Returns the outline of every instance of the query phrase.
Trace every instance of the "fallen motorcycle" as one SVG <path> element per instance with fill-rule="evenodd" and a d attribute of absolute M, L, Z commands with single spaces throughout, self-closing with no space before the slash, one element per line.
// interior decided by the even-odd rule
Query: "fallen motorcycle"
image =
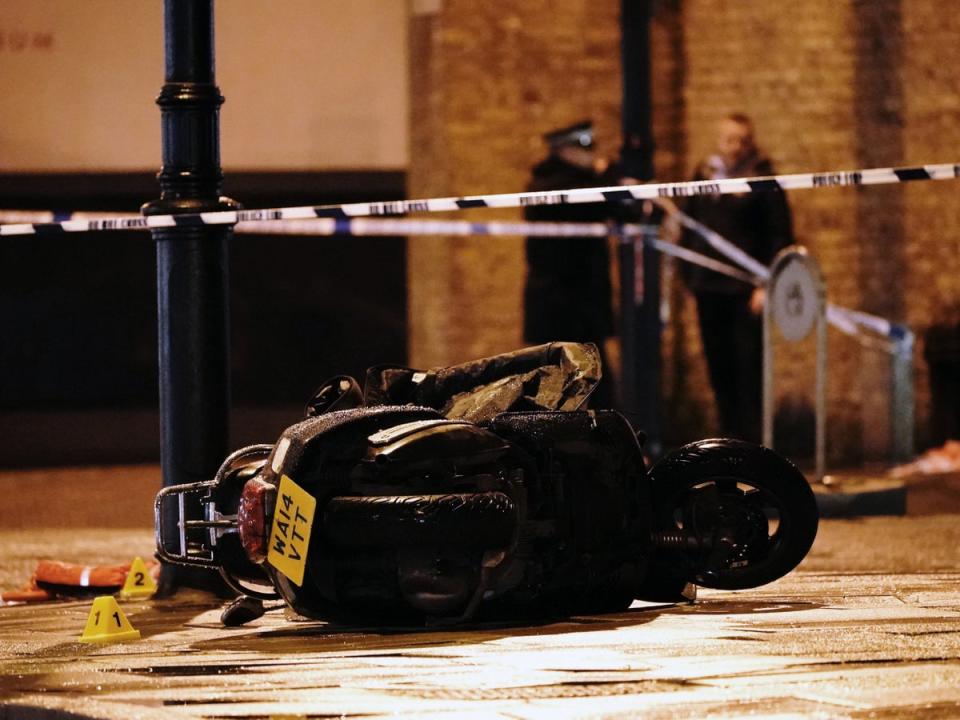
<path fill-rule="evenodd" d="M 289 427 L 275 444 L 247 446 L 228 457 L 211 481 L 164 488 L 156 499 L 157 555 L 163 562 L 214 568 L 236 592 L 255 598 L 281 598 L 303 616 L 343 621 L 444 624 L 491 618 L 523 619 L 623 610 L 635 599 L 672 602 L 692 597 L 692 585 L 725 589 L 752 588 L 784 576 L 804 558 L 817 534 L 818 516 L 814 495 L 799 469 L 772 450 L 734 439 L 711 439 L 688 444 L 647 469 L 642 451 L 642 438 L 617 411 L 583 409 L 600 376 L 599 352 L 590 344 L 554 343 L 428 372 L 390 366 L 370 369 L 363 389 L 351 378 L 342 375 L 322 385 L 307 406 L 306 419 Z"/>

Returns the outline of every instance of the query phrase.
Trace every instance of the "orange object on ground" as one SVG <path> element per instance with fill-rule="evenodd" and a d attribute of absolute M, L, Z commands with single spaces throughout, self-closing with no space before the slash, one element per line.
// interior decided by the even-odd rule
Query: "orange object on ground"
<path fill-rule="evenodd" d="M 29 582 L 22 589 L 0 593 L 0 602 L 35 602 L 49 600 L 58 597 L 72 597 L 118 591 L 123 584 L 133 561 L 124 564 L 92 566 L 49 560 L 40 560 Z M 153 559 L 145 562 L 149 572 L 156 582 L 159 576 L 159 563 Z"/>
<path fill-rule="evenodd" d="M 46 590 L 25 588 L 20 590 L 10 591 L 6 591 L 0 594 L 0 604 L 13 603 L 39 602 L 53 599 L 55 597 Z"/>
<path fill-rule="evenodd" d="M 888 473 L 893 477 L 906 477 L 912 475 L 929 475 L 943 473 L 960 472 L 960 440 L 948 440 L 941 446 L 928 450 L 913 462 L 893 468 Z"/>

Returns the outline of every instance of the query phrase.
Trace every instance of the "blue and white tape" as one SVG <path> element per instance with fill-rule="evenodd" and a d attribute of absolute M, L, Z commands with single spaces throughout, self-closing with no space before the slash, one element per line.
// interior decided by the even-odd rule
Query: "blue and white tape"
<path fill-rule="evenodd" d="M 937 164 L 900 168 L 884 168 L 743 178 L 726 178 L 717 180 L 583 188 L 564 190 L 379 202 L 165 215 L 91 218 L 52 222 L 0 225 L 0 236 L 51 234 L 94 231 L 137 230 L 183 226 L 230 225 L 246 221 L 267 221 L 324 218 L 343 218 L 397 215 L 418 212 L 440 212 L 476 208 L 507 208 L 544 205 L 560 205 L 584 203 L 617 203 L 636 200 L 718 194 L 733 194 L 829 187 L 887 184 L 913 181 L 954 179 L 960 177 L 960 164 Z"/>
<path fill-rule="evenodd" d="M 252 221 L 239 223 L 236 227 L 237 234 L 281 234 L 325 236 L 334 235 L 369 236 L 439 235 L 451 236 L 520 236 L 559 237 L 605 237 L 613 234 L 612 226 L 605 223 L 529 222 L 473 222 L 458 220 L 425 220 L 357 218 L 347 219 L 317 218 L 312 220 L 268 221 Z M 636 234 L 642 232 L 641 226 L 624 226 L 626 232 Z"/>
<path fill-rule="evenodd" d="M 761 281 L 768 281 L 770 277 L 770 269 L 737 246 L 705 225 L 679 210 L 673 210 L 669 213 L 681 224 L 699 235 L 713 248 L 742 267 L 755 278 Z"/>
<path fill-rule="evenodd" d="M 886 319 L 875 315 L 842 307 L 828 302 L 826 306 L 826 319 L 829 324 L 845 334 L 852 337 L 865 346 L 884 351 L 896 355 L 912 349 L 913 334 L 906 326 L 893 323 Z M 761 285 L 770 279 L 770 269 L 719 234 L 679 210 L 673 210 L 669 213 L 682 225 L 697 233 L 713 248 L 743 269 L 755 285 Z M 708 267 L 695 259 L 688 260 Z M 863 333 L 864 328 L 874 335 Z"/>
<path fill-rule="evenodd" d="M 760 287 L 770 278 L 769 268 L 714 231 L 680 211 L 674 210 L 669 213 L 684 226 L 699 234 L 716 250 L 737 265 L 732 265 L 655 237 L 657 228 L 635 224 L 611 225 L 603 223 L 486 222 L 353 218 L 318 218 L 282 221 L 242 221 L 235 227 L 238 234 L 280 234 L 318 236 L 348 235 L 353 236 L 403 236 L 422 235 L 466 236 L 607 237 L 615 234 L 624 237 L 641 237 L 660 252 Z M 912 333 L 905 326 L 892 323 L 885 318 L 827 303 L 827 323 L 867 346 L 898 355 L 912 346 Z M 16 211 L 0 210 L 0 221 L 45 226 L 54 217 L 66 217 L 61 213 L 46 211 Z M 89 221 L 90 213 L 73 213 L 58 223 L 70 229 Z M 143 219 L 131 214 L 112 213 L 97 216 L 100 222 L 115 222 Z M 867 328 L 874 336 L 863 333 Z"/>

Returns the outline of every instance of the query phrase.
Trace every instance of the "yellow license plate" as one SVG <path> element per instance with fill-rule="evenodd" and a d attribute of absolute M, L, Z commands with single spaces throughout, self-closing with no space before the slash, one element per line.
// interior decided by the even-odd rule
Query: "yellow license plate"
<path fill-rule="evenodd" d="M 317 500 L 304 490 L 286 475 L 282 475 L 278 490 L 277 501 L 272 524 L 267 559 L 268 563 L 298 586 L 302 586 L 307 554 Z"/>

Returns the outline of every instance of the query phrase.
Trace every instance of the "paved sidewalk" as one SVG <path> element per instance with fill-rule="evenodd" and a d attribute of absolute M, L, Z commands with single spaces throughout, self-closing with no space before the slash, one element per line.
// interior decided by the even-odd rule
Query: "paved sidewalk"
<path fill-rule="evenodd" d="M 97 718 L 230 718 L 390 716 L 515 718 L 570 717 L 728 718 L 754 716 L 841 718 L 960 717 L 960 515 L 825 521 L 813 551 L 798 571 L 762 589 L 737 592 L 703 592 L 697 604 L 680 606 L 637 605 L 622 614 L 578 617 L 544 626 L 490 626 L 439 632 L 337 627 L 290 618 L 280 609 L 244 628 L 222 629 L 217 601 L 198 593 L 183 593 L 173 600 L 124 603 L 122 607 L 144 639 L 124 645 L 92 646 L 76 643 L 89 611 L 90 600 L 0 608 L 0 718 L 92 717 Z M 5 588 L 30 555 L 62 556 L 65 545 L 89 560 L 112 562 L 151 547 L 149 530 L 0 531 L 0 546 L 14 550 L 0 562 L 0 580 Z"/>

